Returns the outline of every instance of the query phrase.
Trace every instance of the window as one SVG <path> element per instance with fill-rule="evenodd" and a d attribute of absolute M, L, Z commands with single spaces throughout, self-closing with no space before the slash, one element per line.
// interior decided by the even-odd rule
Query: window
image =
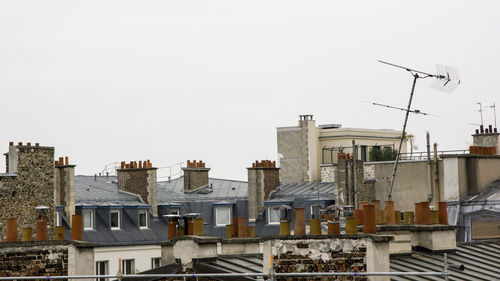
<path fill-rule="evenodd" d="M 97 261 L 96 264 L 96 275 L 107 275 L 108 273 L 108 261 Z M 105 281 L 108 279 L 102 278 L 96 278 L 96 281 Z"/>
<path fill-rule="evenodd" d="M 120 229 L 120 211 L 118 210 L 112 210 L 110 213 L 110 223 L 111 229 Z"/>
<path fill-rule="evenodd" d="M 367 160 L 367 146 L 363 145 L 361 147 L 361 160 L 364 162 L 368 161 Z"/>
<path fill-rule="evenodd" d="M 148 214 L 147 210 L 139 210 L 139 227 L 142 229 L 148 228 Z"/>
<path fill-rule="evenodd" d="M 280 222 L 281 215 L 281 211 L 279 208 L 275 207 L 268 207 L 268 224 L 279 224 Z"/>
<path fill-rule="evenodd" d="M 320 216 L 321 205 L 311 205 L 311 218 L 317 219 L 321 217 Z"/>
<path fill-rule="evenodd" d="M 135 260 L 133 259 L 123 259 L 122 262 L 122 273 L 125 274 L 134 274 L 135 270 Z"/>
<path fill-rule="evenodd" d="M 61 218 L 61 211 L 56 211 L 56 226 L 60 226 L 62 225 Z"/>
<path fill-rule="evenodd" d="M 160 257 L 156 257 L 151 259 L 151 267 L 152 269 L 159 268 L 161 265 L 161 259 Z"/>
<path fill-rule="evenodd" d="M 180 209 L 176 208 L 170 208 L 167 210 L 167 214 L 180 215 Z"/>
<path fill-rule="evenodd" d="M 216 219 L 216 226 L 225 226 L 232 223 L 231 212 L 231 207 L 227 206 L 223 206 L 225 207 L 216 207 L 215 211 Z"/>
<path fill-rule="evenodd" d="M 84 210 L 83 213 L 83 226 L 84 230 L 87 230 L 94 229 L 94 211 L 92 210 Z"/>

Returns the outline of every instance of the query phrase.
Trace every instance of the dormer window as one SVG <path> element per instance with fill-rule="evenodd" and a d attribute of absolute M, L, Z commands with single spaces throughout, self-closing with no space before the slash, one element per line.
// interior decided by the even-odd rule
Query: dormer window
<path fill-rule="evenodd" d="M 94 229 L 94 211 L 92 210 L 83 210 L 82 214 L 83 216 L 83 229 L 86 230 L 90 230 Z"/>
<path fill-rule="evenodd" d="M 225 226 L 232 223 L 232 219 L 231 208 L 230 206 L 217 206 L 215 209 L 216 222 L 216 226 Z"/>
<path fill-rule="evenodd" d="M 139 228 L 142 229 L 147 229 L 148 227 L 148 214 L 147 210 L 139 210 Z"/>
<path fill-rule="evenodd" d="M 112 230 L 119 230 L 121 225 L 120 222 L 120 211 L 118 210 L 111 210 L 110 215 L 110 226 Z"/>

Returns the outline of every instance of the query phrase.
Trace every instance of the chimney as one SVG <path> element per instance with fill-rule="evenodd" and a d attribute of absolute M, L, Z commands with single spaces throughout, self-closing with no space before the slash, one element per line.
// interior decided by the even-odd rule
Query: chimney
<path fill-rule="evenodd" d="M 143 162 L 142 168 L 138 168 L 137 161 L 131 161 L 130 164 L 125 164 L 125 162 L 121 162 L 121 168 L 117 170 L 118 186 L 118 190 L 121 190 L 139 195 L 144 203 L 151 205 L 152 213 L 154 217 L 158 217 L 157 190 L 158 192 L 157 181 L 157 168 L 152 166 L 152 164 L 148 160 Z"/>
<path fill-rule="evenodd" d="M 56 197 L 56 205 L 63 206 L 63 215 L 69 223 L 71 228 L 71 219 L 75 212 L 75 165 L 70 165 L 68 156 L 64 157 L 59 157 L 59 161 L 56 161 L 55 173 Z"/>
<path fill-rule="evenodd" d="M 258 215 L 263 213 L 264 209 L 264 201 L 268 200 L 271 193 L 273 191 L 279 186 L 279 168 L 276 167 L 276 161 L 263 160 L 252 163 L 252 168 L 247 168 L 248 172 L 248 216 L 249 222 L 255 222 Z"/>
<path fill-rule="evenodd" d="M 184 176 L 184 192 L 191 192 L 196 190 L 200 188 L 208 186 L 209 182 L 209 172 L 210 168 L 206 168 L 204 162 L 200 160 L 198 163 L 195 159 L 192 163 L 190 160 L 187 160 L 187 166 L 182 168 Z"/>

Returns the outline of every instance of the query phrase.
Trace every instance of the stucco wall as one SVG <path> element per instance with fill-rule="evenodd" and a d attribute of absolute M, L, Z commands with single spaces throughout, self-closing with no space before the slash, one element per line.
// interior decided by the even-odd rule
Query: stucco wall
<path fill-rule="evenodd" d="M 103 247 L 95 248 L 94 258 L 96 262 L 99 261 L 108 261 L 109 269 L 109 274 L 115 274 L 118 270 L 118 259 L 134 259 L 136 272 L 140 272 L 151 269 L 151 259 L 161 257 L 161 246 L 157 245 L 145 245 L 143 246 L 133 246 L 111 247 Z"/>

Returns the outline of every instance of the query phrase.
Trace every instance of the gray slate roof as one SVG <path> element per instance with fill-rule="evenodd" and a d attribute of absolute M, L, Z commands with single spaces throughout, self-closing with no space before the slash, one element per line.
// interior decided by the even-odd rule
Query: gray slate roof
<path fill-rule="evenodd" d="M 480 202 L 482 203 L 487 201 L 488 202 L 495 201 L 500 202 L 500 179 L 498 179 L 489 184 L 487 188 L 476 194 L 470 195 L 465 196 L 462 200 L 462 201 L 467 202 Z"/>
<path fill-rule="evenodd" d="M 108 206 L 147 206 L 147 204 L 142 203 L 138 196 L 130 193 L 119 191 L 117 190 L 116 177 L 107 177 L 103 176 L 99 177 L 77 175 L 79 176 L 75 176 L 75 206 L 99 206 L 103 207 Z"/>
<path fill-rule="evenodd" d="M 297 197 L 314 199 L 318 197 L 318 188 L 319 190 L 319 196 L 320 200 L 331 199 L 333 200 L 334 196 L 334 183 L 330 182 L 304 182 L 302 183 L 290 183 L 282 184 L 270 195 L 270 200 L 281 199 L 279 200 L 288 199 L 293 199 Z"/>
<path fill-rule="evenodd" d="M 453 253 L 448 253 L 448 262 L 465 266 L 464 272 L 452 269 L 450 271 L 451 275 L 450 280 L 483 280 L 487 281 L 494 280 L 500 280 L 500 240 L 492 241 L 461 243 L 457 244 L 457 251 Z M 393 256 L 390 260 L 390 267 L 391 271 L 443 271 L 443 253 L 427 253 L 414 251 L 410 256 Z M 443 280 L 443 277 L 425 276 L 399 276 L 395 277 L 391 277 L 391 280 L 397 281 L 408 280 Z"/>
<path fill-rule="evenodd" d="M 192 193 L 184 193 L 184 177 L 180 177 L 169 181 L 158 182 L 158 203 L 161 204 L 175 201 L 179 202 L 192 201 L 212 201 L 242 199 L 247 197 L 248 186 L 248 182 L 223 179 L 209 178 L 209 186 Z"/>

